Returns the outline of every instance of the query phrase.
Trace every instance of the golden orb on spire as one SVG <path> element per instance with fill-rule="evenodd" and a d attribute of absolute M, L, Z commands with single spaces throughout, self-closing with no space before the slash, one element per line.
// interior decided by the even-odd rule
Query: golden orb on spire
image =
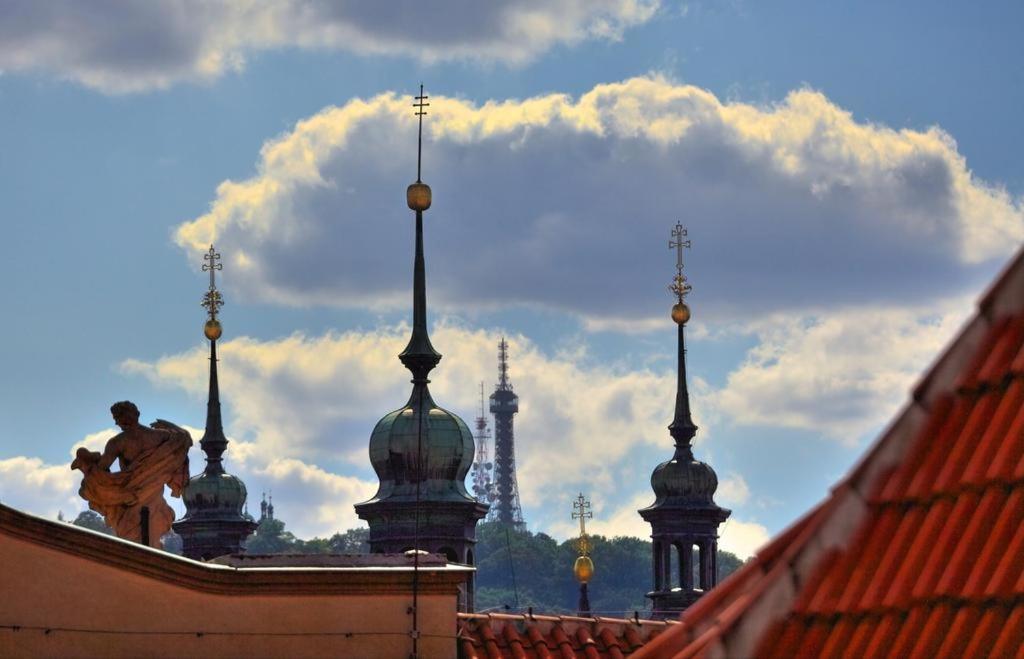
<path fill-rule="evenodd" d="M 222 327 L 220 322 L 215 319 L 210 319 L 205 323 L 204 330 L 204 334 L 208 340 L 213 341 L 219 339 L 222 335 Z"/>
<path fill-rule="evenodd" d="M 691 317 L 690 308 L 684 302 L 679 302 L 672 306 L 671 317 L 675 323 L 681 325 L 686 323 Z"/>
<path fill-rule="evenodd" d="M 432 195 L 430 187 L 421 181 L 417 181 L 407 187 L 407 203 L 410 209 L 414 211 L 424 211 L 430 208 L 432 199 Z"/>
<path fill-rule="evenodd" d="M 573 570 L 576 578 L 580 583 L 587 583 L 592 579 L 594 572 L 594 564 L 590 557 L 585 555 L 580 555 L 575 561 Z"/>

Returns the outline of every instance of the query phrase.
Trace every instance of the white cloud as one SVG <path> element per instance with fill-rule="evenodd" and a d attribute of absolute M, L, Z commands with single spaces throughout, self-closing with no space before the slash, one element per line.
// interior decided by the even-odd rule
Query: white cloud
<path fill-rule="evenodd" d="M 672 257 L 666 252 L 669 225 L 682 218 L 695 244 L 686 261 L 695 289 L 691 301 L 697 321 L 750 318 L 781 311 L 792 313 L 874 302 L 902 304 L 946 296 L 1003 257 L 1024 237 L 1022 201 L 972 175 L 950 136 L 937 127 L 921 132 L 858 122 L 820 93 L 799 89 L 769 108 L 720 100 L 705 90 L 658 78 L 640 78 L 599 86 L 575 100 L 563 94 L 478 104 L 434 96 L 425 149 L 424 176 L 434 189 L 434 206 L 427 214 L 426 239 L 429 290 L 434 307 L 462 310 L 528 305 L 577 313 L 594 329 L 648 329 L 667 313 Z M 179 227 L 176 240 L 189 251 L 200 251 L 216 240 L 233 272 L 224 281 L 247 298 L 291 305 L 330 304 L 380 309 L 407 304 L 413 232 L 401 192 L 411 177 L 416 125 L 405 97 L 388 94 L 325 109 L 263 146 L 253 179 L 222 182 L 208 212 Z"/>
<path fill-rule="evenodd" d="M 743 476 L 737 473 L 729 473 L 725 477 L 720 479 L 718 489 L 715 497 L 717 502 L 726 507 L 746 504 L 750 497 L 750 491 L 747 483 Z"/>
<path fill-rule="evenodd" d="M 712 396 L 714 408 L 738 424 L 770 425 L 810 430 L 851 444 L 887 420 L 909 395 L 909 388 L 950 339 L 970 308 L 966 301 L 958 298 L 930 308 L 901 308 L 865 307 L 791 318 L 779 317 L 768 318 L 753 326 L 760 343 L 747 354 L 744 363 L 730 373 L 725 387 Z"/>
<path fill-rule="evenodd" d="M 649 21 L 659 8 L 659 0 L 512 0 L 505 2 L 478 2 L 473 0 L 405 1 L 384 3 L 328 0 L 230 0 L 206 3 L 196 0 L 166 0 L 143 2 L 80 3 L 73 0 L 14 0 L 0 4 L 0 67 L 10 72 L 44 72 L 107 92 L 133 92 L 167 87 L 179 81 L 211 81 L 230 71 L 243 69 L 247 56 L 265 50 L 291 48 L 345 51 L 365 55 L 406 56 L 428 63 L 443 60 L 481 60 L 515 64 L 526 62 L 560 44 L 571 45 L 587 39 L 617 40 L 625 29 Z"/>
<path fill-rule="evenodd" d="M 18 456 L 0 460 L 0 503 L 46 517 L 54 518 L 62 511 L 66 519 L 74 519 L 78 512 L 86 508 L 85 503 L 77 494 L 81 474 L 70 469 L 70 461 L 64 465 L 47 464 L 35 457 Z"/>
<path fill-rule="evenodd" d="M 233 440 L 228 454 L 230 471 L 241 478 L 249 487 L 249 504 L 253 513 L 257 510 L 261 492 L 251 489 L 258 485 L 261 490 L 269 492 L 274 497 L 275 517 L 286 521 L 286 528 L 300 538 L 327 537 L 337 532 L 365 525 L 355 515 L 353 504 L 370 499 L 376 491 L 376 483 L 349 476 L 332 473 L 314 464 L 293 458 L 278 458 L 259 450 L 254 445 Z"/>
<path fill-rule="evenodd" d="M 770 540 L 770 536 L 766 527 L 756 522 L 747 522 L 731 517 L 720 528 L 720 536 L 719 545 L 720 549 L 731 552 L 743 559 L 748 558 Z"/>

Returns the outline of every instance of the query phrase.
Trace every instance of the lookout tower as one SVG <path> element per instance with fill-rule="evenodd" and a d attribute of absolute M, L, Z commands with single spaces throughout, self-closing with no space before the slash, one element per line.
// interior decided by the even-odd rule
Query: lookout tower
<path fill-rule="evenodd" d="M 498 359 L 499 379 L 494 392 L 490 397 L 490 410 L 494 416 L 494 500 L 488 520 L 495 521 L 518 530 L 525 530 L 526 526 L 521 509 L 516 474 L 513 417 L 519 410 L 518 397 L 514 392 L 508 373 L 508 345 L 503 336 L 499 344 Z"/>

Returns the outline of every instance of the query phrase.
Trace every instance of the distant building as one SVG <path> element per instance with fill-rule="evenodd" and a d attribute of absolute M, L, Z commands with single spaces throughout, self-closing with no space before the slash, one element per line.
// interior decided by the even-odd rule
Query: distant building
<path fill-rule="evenodd" d="M 261 524 L 266 521 L 274 519 L 274 509 L 272 495 L 270 496 L 269 501 L 265 492 L 262 495 L 260 507 L 260 517 L 258 521 Z"/>

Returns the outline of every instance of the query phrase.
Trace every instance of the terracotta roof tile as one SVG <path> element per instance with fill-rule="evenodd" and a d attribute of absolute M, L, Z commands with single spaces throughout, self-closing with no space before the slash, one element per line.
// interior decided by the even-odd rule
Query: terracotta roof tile
<path fill-rule="evenodd" d="M 840 620 L 837 624 L 832 627 L 821 647 L 819 654 L 822 659 L 829 659 L 835 657 L 841 657 L 845 656 L 851 638 L 857 626 L 857 621 L 852 618 L 846 618 Z"/>
<path fill-rule="evenodd" d="M 1018 603 L 1011 611 L 997 637 L 990 654 L 994 657 L 1020 657 L 1024 647 L 1024 604 Z"/>
<path fill-rule="evenodd" d="M 943 602 L 932 607 L 923 627 L 914 642 L 909 656 L 927 658 L 936 657 L 939 646 L 943 640 L 945 635 L 948 631 L 954 615 L 953 607 L 949 603 Z"/>
<path fill-rule="evenodd" d="M 966 657 L 974 657 L 989 656 L 998 635 L 1005 625 L 1008 612 L 1006 608 L 999 606 L 990 606 L 985 608 L 976 627 L 973 631 L 961 656 Z"/>
<path fill-rule="evenodd" d="M 876 563 L 877 571 L 861 598 L 857 609 L 868 610 L 882 606 L 884 598 L 895 580 L 898 571 L 910 554 L 910 550 L 915 540 L 919 535 L 928 509 L 920 506 L 915 506 L 905 513 L 899 508 L 891 507 L 886 510 L 887 513 L 898 518 L 900 522 L 896 533 L 890 536 L 890 541 L 884 551 L 874 554 L 864 553 L 868 556 L 882 557 L 876 561 L 867 560 L 861 562 Z"/>
<path fill-rule="evenodd" d="M 971 633 L 976 629 L 977 623 L 983 612 L 982 607 L 968 606 L 957 610 L 948 631 L 944 635 L 944 639 L 940 634 L 939 638 L 942 642 L 936 651 L 935 657 L 964 657 L 964 649 L 971 637 Z"/>
<path fill-rule="evenodd" d="M 749 563 L 683 614 L 683 623 L 640 651 L 637 656 L 693 656 L 701 653 L 767 657 L 1024 657 L 1024 253 L 1023 249 L 980 304 L 980 310 L 914 390 L 914 398 L 848 477 L 834 488 L 829 498 L 761 551 Z"/>
<path fill-rule="evenodd" d="M 912 598 L 922 598 L 932 594 L 947 565 L 949 558 L 963 539 L 965 530 L 978 503 L 979 496 L 972 492 L 964 492 L 957 497 L 949 516 L 945 521 L 934 546 L 928 548 L 923 569 L 916 579 L 911 592 Z M 919 557 L 909 557 L 914 562 Z"/>
<path fill-rule="evenodd" d="M 996 477 L 997 474 L 987 475 L 989 470 L 1001 448 L 1014 443 L 1002 441 L 1014 419 L 1024 409 L 1024 378 L 1019 378 L 1010 382 L 1009 386 L 1002 394 L 998 405 L 983 435 L 979 438 L 977 446 L 971 455 L 963 475 L 963 481 L 968 484 L 979 485 Z M 1009 475 L 1008 470 L 1004 477 Z"/>
<path fill-rule="evenodd" d="M 523 659 L 579 659 L 620 659 L 633 653 L 655 637 L 663 628 L 679 625 L 674 621 L 631 620 L 599 617 L 587 618 L 526 614 L 460 614 L 458 616 L 459 628 L 458 633 L 461 656 L 494 659 L 512 657 Z"/>
<path fill-rule="evenodd" d="M 855 657 L 873 657 L 884 656 L 885 651 L 893 646 L 896 637 L 901 628 L 901 622 L 896 616 L 888 615 L 878 620 L 868 617 L 862 618 L 850 643 L 848 656 Z"/>
<path fill-rule="evenodd" d="M 931 485 L 931 494 L 939 494 L 948 492 L 956 488 L 974 451 L 978 448 L 979 440 L 991 422 L 996 406 L 1002 396 L 995 393 L 987 393 L 977 398 L 971 395 L 972 403 L 966 422 L 954 440 L 947 454 L 935 458 L 941 462 L 941 467 Z"/>
<path fill-rule="evenodd" d="M 970 573 L 961 591 L 964 596 L 974 598 L 984 598 L 986 587 L 992 580 L 1001 561 L 1009 554 L 1008 550 L 1013 538 L 1013 533 L 1021 527 L 1021 521 L 1024 517 L 1024 490 L 1016 489 L 1010 494 L 998 515 Z"/>
<path fill-rule="evenodd" d="M 994 570 L 992 577 L 985 589 L 985 596 L 989 597 L 1006 598 L 1021 590 L 1020 584 L 1020 578 L 1024 572 L 1024 524 L 1017 520 L 1014 534 Z"/>

